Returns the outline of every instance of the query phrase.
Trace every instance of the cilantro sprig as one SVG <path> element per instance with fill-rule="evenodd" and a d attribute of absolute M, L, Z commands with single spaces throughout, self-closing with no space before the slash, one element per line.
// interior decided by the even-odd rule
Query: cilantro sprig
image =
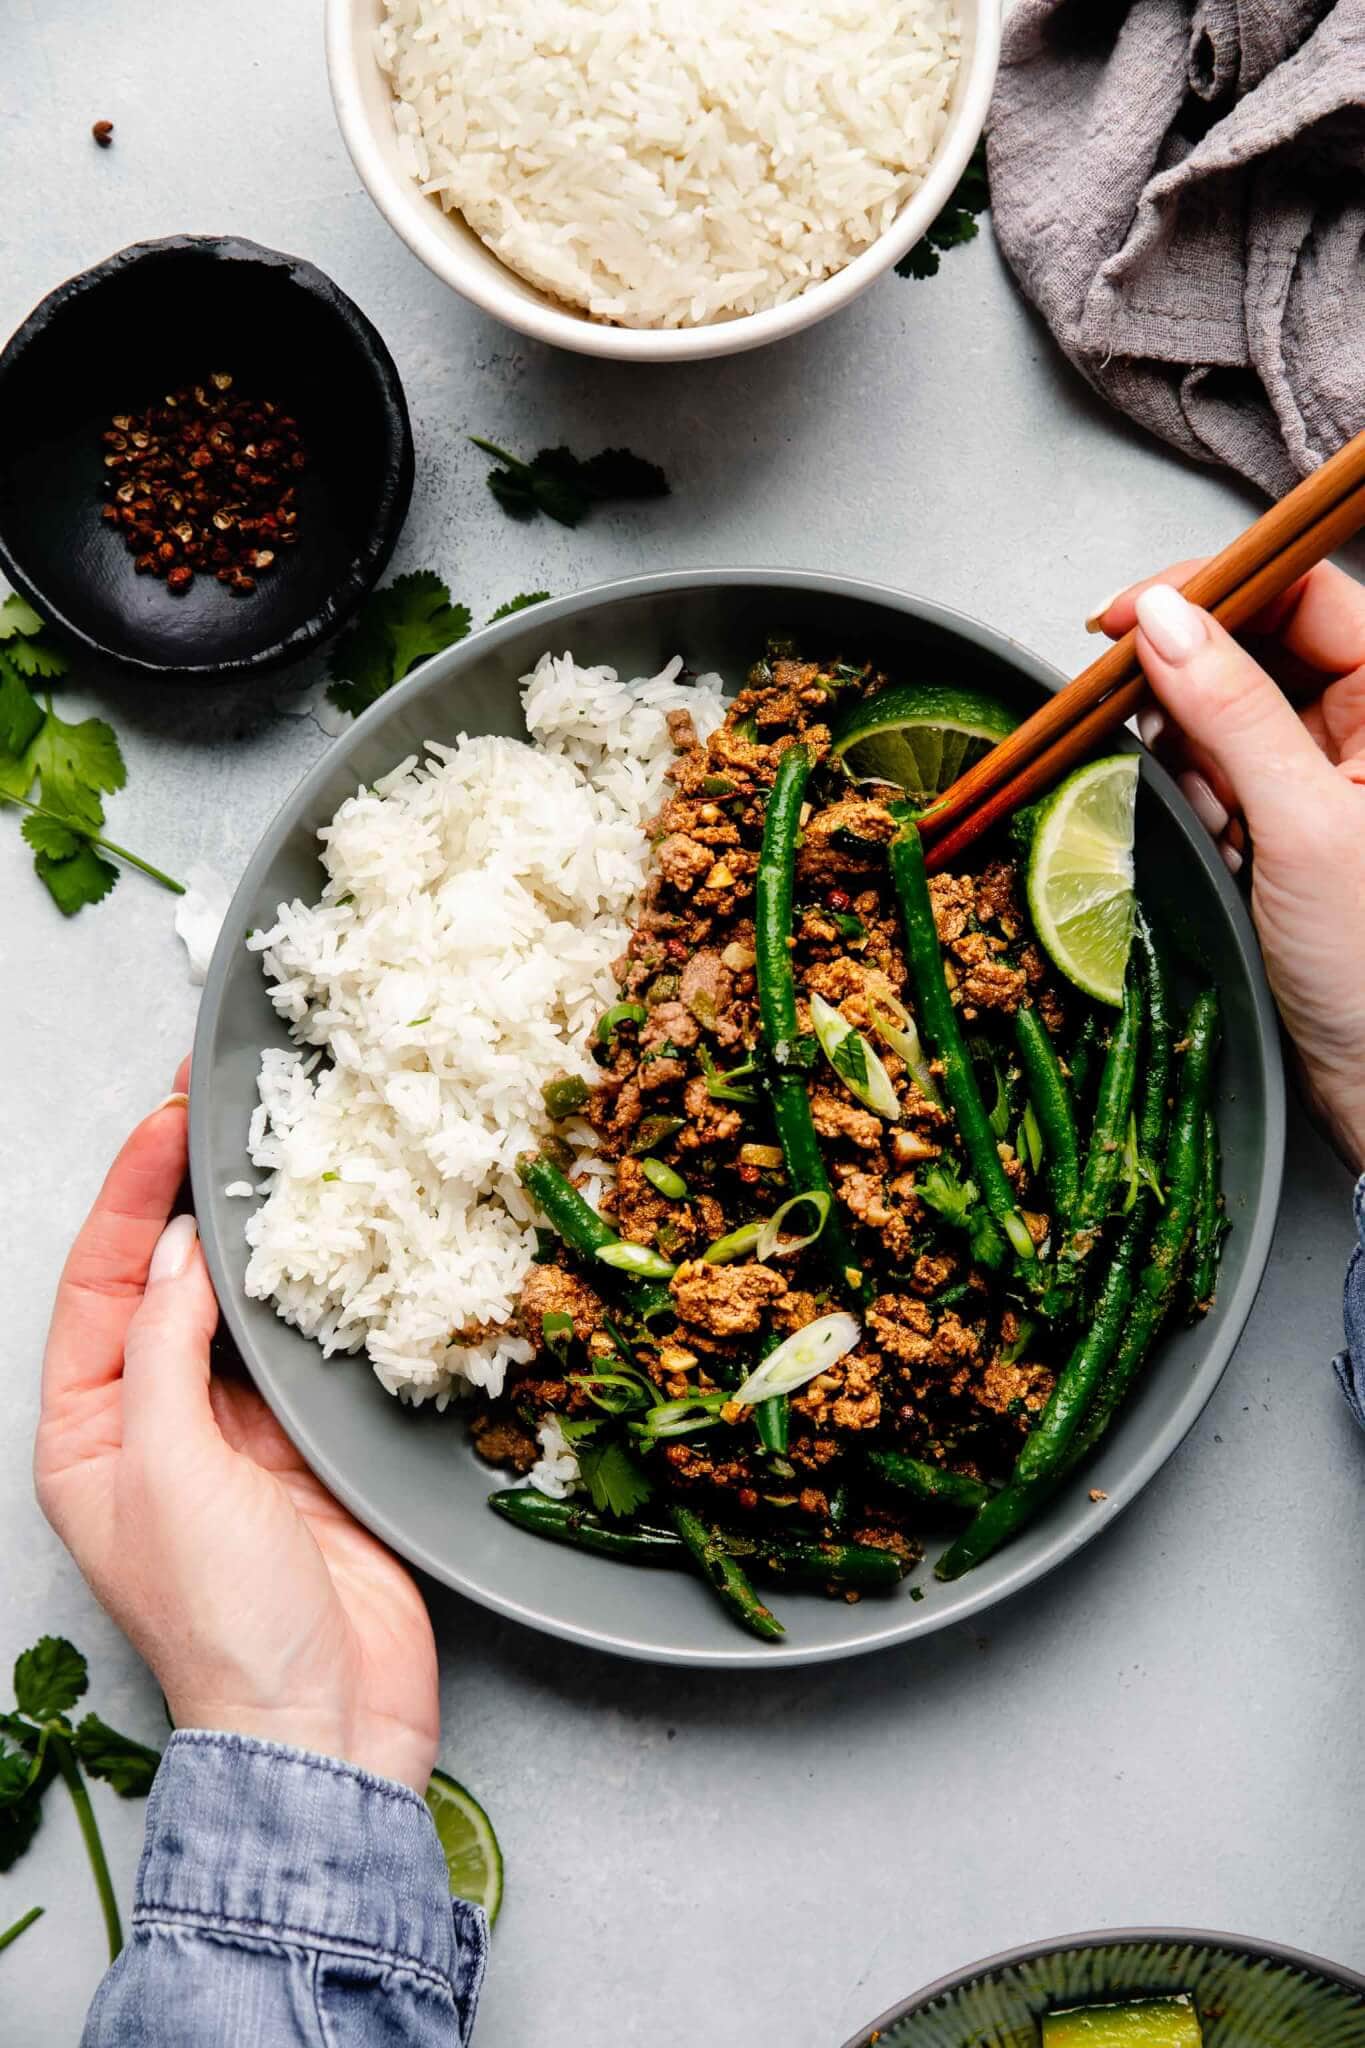
<path fill-rule="evenodd" d="M 430 657 L 462 641 L 471 630 L 471 614 L 467 605 L 454 603 L 448 587 L 433 570 L 405 573 L 367 599 L 350 628 L 337 639 L 330 658 L 328 698 L 338 709 L 358 716 Z M 544 590 L 520 593 L 499 607 L 489 618 L 489 625 L 548 599 L 551 593 Z"/>
<path fill-rule="evenodd" d="M 540 449 L 530 461 L 521 460 L 493 442 L 471 435 L 470 441 L 499 465 L 487 474 L 486 483 L 503 510 L 518 520 L 531 520 L 542 512 L 564 526 L 577 527 L 596 503 L 612 500 L 640 500 L 668 495 L 670 486 L 662 469 L 624 448 L 608 448 L 585 461 L 564 446 Z"/>
<path fill-rule="evenodd" d="M 935 275 L 940 268 L 941 252 L 964 245 L 979 234 L 978 215 L 989 209 L 990 202 L 985 139 L 978 143 L 945 207 L 922 237 L 895 266 L 896 274 L 904 278 L 923 279 Z"/>
<path fill-rule="evenodd" d="M 35 870 L 64 916 L 103 899 L 118 881 L 119 869 L 105 854 L 132 865 L 174 893 L 184 894 L 182 884 L 104 835 L 104 798 L 124 788 L 126 769 L 116 735 L 106 722 L 94 717 L 72 724 L 57 716 L 49 690 L 36 698 L 29 682 L 49 683 L 65 674 L 68 662 L 59 648 L 43 639 L 44 622 L 23 599 L 13 594 L 0 603 L 0 800 L 26 811 L 21 833 L 33 852 Z"/>
<path fill-rule="evenodd" d="M 122 1797 L 146 1796 L 160 1761 L 159 1752 L 121 1734 L 91 1712 L 74 1724 L 69 1714 L 88 1689 L 86 1658 L 65 1638 L 46 1636 L 16 1659 L 13 1678 L 16 1712 L 0 1714 L 0 1872 L 7 1871 L 29 1847 L 41 1822 L 43 1794 L 58 1776 L 64 1781 L 77 1814 L 101 1905 L 112 1961 L 122 1946 L 121 1922 L 86 1778 L 104 1779 Z M 15 1939 L 37 1914 L 37 1908 L 0 1940 Z"/>

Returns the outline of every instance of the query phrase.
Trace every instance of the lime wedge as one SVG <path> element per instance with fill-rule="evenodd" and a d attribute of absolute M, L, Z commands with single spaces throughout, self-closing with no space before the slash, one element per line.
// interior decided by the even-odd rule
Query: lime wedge
<path fill-rule="evenodd" d="M 452 1895 L 484 1908 L 491 1927 L 497 1918 L 503 1892 L 503 1863 L 500 1847 L 486 1812 L 466 1789 L 440 1769 L 434 1769 L 425 1796 L 445 1856 Z"/>
<path fill-rule="evenodd" d="M 978 692 L 939 685 L 893 685 L 854 706 L 837 731 L 831 751 L 854 781 L 880 780 L 900 786 L 914 805 L 922 806 L 945 791 L 973 762 L 1016 727 L 1018 720 L 997 701 Z"/>
<path fill-rule="evenodd" d="M 1191 1999 L 1183 1994 L 1172 1998 L 1144 2000 L 1122 2005 L 1095 2006 L 1048 2013 L 1043 2019 L 1043 2048 L 1200 2048 L 1203 2032 Z"/>
<path fill-rule="evenodd" d="M 1095 1000 L 1119 1005 L 1135 920 L 1133 848 L 1138 756 L 1118 755 L 1092 762 L 1073 772 L 1041 805 L 1034 833 L 1027 878 L 1028 903 L 1039 939 L 1058 970 Z"/>

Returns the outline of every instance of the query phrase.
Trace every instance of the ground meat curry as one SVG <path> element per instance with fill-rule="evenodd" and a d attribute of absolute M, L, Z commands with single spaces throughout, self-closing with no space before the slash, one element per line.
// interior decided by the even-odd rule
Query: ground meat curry
<path fill-rule="evenodd" d="M 524 1476 L 549 1441 L 576 1454 L 592 1507 L 525 1492 L 494 1495 L 499 1511 L 535 1532 L 648 1564 L 685 1550 L 741 1621 L 763 1636 L 782 1632 L 746 1576 L 788 1578 L 848 1598 L 891 1585 L 919 1558 L 918 1536 L 943 1506 L 988 1522 L 1037 1434 L 1056 1433 L 1057 1378 L 1083 1379 L 1088 1331 L 1120 1327 L 1159 1187 L 1153 1163 L 1166 1119 L 1171 1053 L 1164 982 L 1144 927 L 1149 1081 L 1138 1089 L 1139 1006 L 1131 971 L 1121 1012 L 1099 1010 L 1057 977 L 1030 932 L 1015 846 L 997 840 L 969 867 L 927 880 L 903 789 L 851 779 L 832 746 L 840 720 L 885 678 L 772 650 L 703 744 L 686 712 L 671 714 L 673 790 L 654 824 L 652 875 L 618 971 L 619 995 L 594 1032 L 597 1085 L 550 1084 L 546 1102 L 580 1145 L 585 1120 L 610 1177 L 590 1206 L 568 1142 L 523 1163 L 523 1179 L 550 1224 L 521 1296 L 520 1324 L 536 1355 L 472 1427 L 486 1460 Z M 1074 1134 L 1099 1096 L 1084 1167 L 1095 1214 L 1084 1232 L 1074 1225 L 1033 1104 L 1042 1074 Z M 1207 1090 L 1216 1014 L 1181 1042 L 1202 1047 L 1180 1085 Z M 908 837 L 920 866 L 914 911 L 899 862 Z M 780 873 L 771 853 L 784 805 L 790 814 Z M 1114 1223 L 1116 1258 L 1084 1263 Z"/>

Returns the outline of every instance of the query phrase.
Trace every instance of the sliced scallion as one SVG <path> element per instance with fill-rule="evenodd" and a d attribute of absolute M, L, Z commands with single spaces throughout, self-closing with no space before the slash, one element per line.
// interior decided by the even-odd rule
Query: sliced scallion
<path fill-rule="evenodd" d="M 900 1104 L 886 1069 L 870 1043 L 831 1005 L 816 992 L 809 996 L 810 1013 L 816 1036 L 829 1062 L 859 1100 L 887 1120 L 899 1120 Z"/>
<path fill-rule="evenodd" d="M 775 1395 L 795 1393 L 854 1349 L 861 1338 L 861 1325 L 848 1313 L 836 1312 L 813 1321 L 786 1339 L 761 1363 L 732 1397 L 745 1405 L 754 1406 Z"/>
<path fill-rule="evenodd" d="M 754 1254 L 761 1261 L 774 1256 L 793 1256 L 816 1241 L 823 1230 L 831 1208 L 831 1196 L 823 1190 L 812 1190 L 792 1196 L 781 1205 L 761 1228 Z M 815 1210 L 815 1226 L 806 1235 L 781 1237 L 782 1224 L 790 1212 L 804 1204 Z"/>

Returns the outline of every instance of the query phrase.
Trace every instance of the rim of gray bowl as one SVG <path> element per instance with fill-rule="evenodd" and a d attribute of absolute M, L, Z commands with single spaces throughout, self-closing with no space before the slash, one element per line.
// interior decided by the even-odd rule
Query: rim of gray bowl
<path fill-rule="evenodd" d="M 1109 1930 L 1095 1930 L 1015 1946 L 945 1975 L 880 2013 L 846 2041 L 843 2048 L 866 2048 L 869 2040 L 923 2011 L 940 1999 L 997 1974 L 1054 1955 L 1105 1947 L 1182 1946 L 1224 1951 L 1254 1961 L 1268 1961 L 1293 1967 L 1365 1996 L 1365 1978 L 1347 1967 L 1305 1951 L 1263 1939 L 1202 1929 L 1159 1927 L 1128 1927 Z"/>
<path fill-rule="evenodd" d="M 511 638 L 528 624 L 525 610 L 484 629 L 429 661 L 366 710 L 302 777 L 268 825 L 234 892 L 207 975 L 196 1028 L 191 1076 L 189 1148 L 191 1185 L 210 1274 L 233 1341 L 254 1382 L 311 1468 L 350 1511 L 411 1565 L 483 1606 L 565 1640 L 643 1661 L 707 1668 L 782 1668 L 867 1654 L 960 1622 L 1041 1581 L 1111 1525 L 1178 1448 L 1215 1392 L 1245 1326 L 1260 1287 L 1275 1227 L 1284 1162 L 1286 1120 L 1283 1066 L 1278 1056 L 1261 1059 L 1266 1092 L 1264 1141 L 1258 1184 L 1248 1197 L 1247 1254 L 1235 1286 L 1220 1302 L 1220 1325 L 1176 1410 L 1146 1444 L 1120 1484 L 1111 1486 L 1100 1512 L 1063 1527 L 1040 1549 L 983 1586 L 962 1579 L 952 1602 L 902 1603 L 899 1619 L 873 1622 L 865 1634 L 843 1642 L 748 1644 L 736 1634 L 735 1644 L 710 1648 L 664 1646 L 573 1622 L 480 1585 L 404 1534 L 390 1515 L 374 1510 L 362 1482 L 315 1448 L 306 1421 L 255 1355 L 209 1197 L 213 1177 L 208 1102 L 214 1078 L 207 1057 L 242 915 L 290 831 L 331 777 L 335 748 L 384 724 L 397 694 L 447 683 L 500 637 Z M 754 587 L 832 595 L 889 609 L 963 639 L 1003 661 L 1050 693 L 1065 679 L 1057 668 L 1007 634 L 954 608 L 864 579 L 795 569 L 705 567 L 617 578 L 535 606 L 534 617 L 547 628 L 623 599 Z M 1213 883 L 1246 973 L 1260 1046 L 1278 1048 L 1278 1022 L 1247 907 L 1197 821 L 1182 819 L 1183 802 L 1166 772 L 1148 756 L 1146 769 L 1172 809 L 1172 821 Z"/>

